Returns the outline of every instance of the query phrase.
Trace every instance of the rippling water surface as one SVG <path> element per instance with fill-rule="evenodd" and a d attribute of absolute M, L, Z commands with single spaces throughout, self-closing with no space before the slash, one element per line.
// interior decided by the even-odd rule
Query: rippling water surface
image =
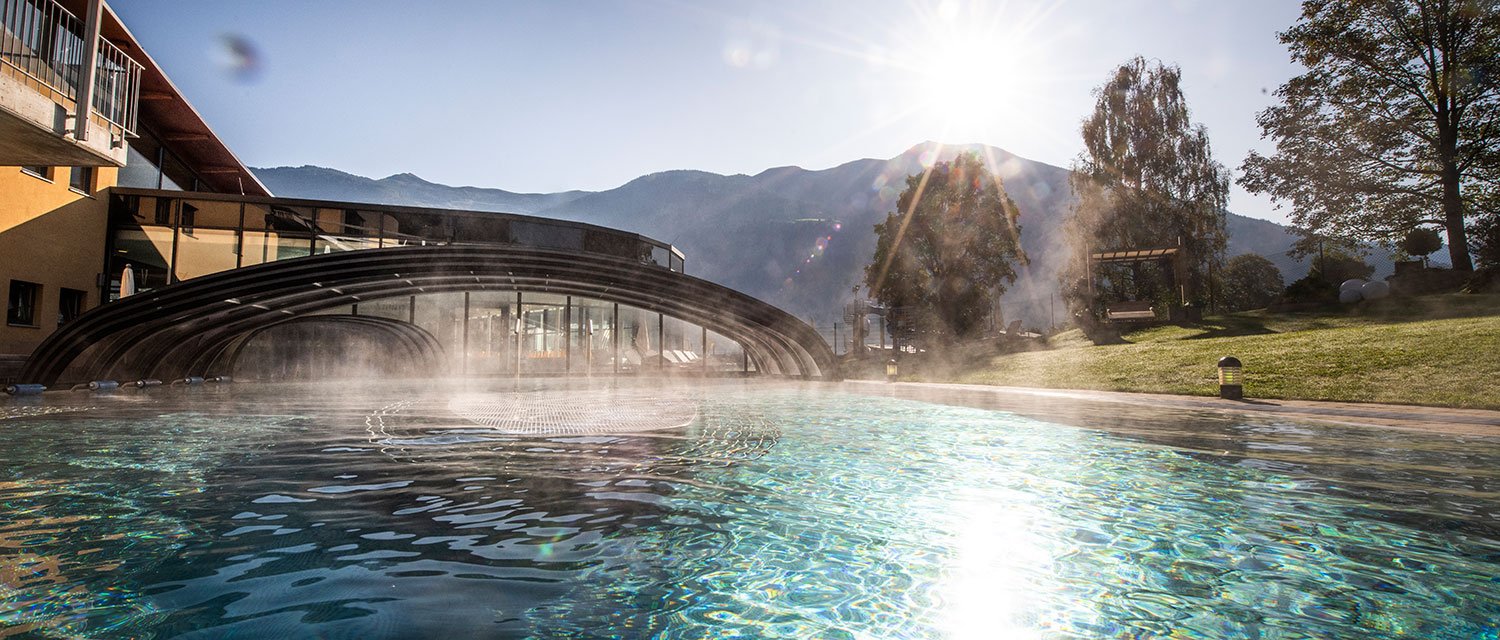
<path fill-rule="evenodd" d="M 1271 418 L 1066 404 L 978 408 L 862 394 L 859 387 L 725 383 L 642 391 L 637 387 L 419 389 L 251 386 L 63 396 L 0 407 L 0 637 L 129 638 L 811 637 L 1100 638 L 1496 638 L 1500 628 L 1500 439 L 1297 423 Z M 535 417 L 536 423 L 589 428 L 529 429 L 494 407 Z"/>

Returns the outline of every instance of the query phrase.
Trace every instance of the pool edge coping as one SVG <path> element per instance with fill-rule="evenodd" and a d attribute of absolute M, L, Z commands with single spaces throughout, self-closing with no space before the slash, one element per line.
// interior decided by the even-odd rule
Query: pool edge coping
<path fill-rule="evenodd" d="M 1301 420 L 1309 420 L 1353 426 L 1402 429 L 1453 434 L 1500 437 L 1500 411 L 1407 405 L 1303 400 L 1253 399 L 1238 401 L 1209 397 L 1166 394 L 985 385 L 978 384 L 922 382 L 889 382 L 866 380 L 846 380 L 837 384 L 894 389 L 918 390 L 925 389 L 990 393 L 999 396 L 1027 397 L 1033 399 L 1051 398 L 1189 410 L 1207 410 L 1219 412 L 1251 414 L 1270 413 Z"/>

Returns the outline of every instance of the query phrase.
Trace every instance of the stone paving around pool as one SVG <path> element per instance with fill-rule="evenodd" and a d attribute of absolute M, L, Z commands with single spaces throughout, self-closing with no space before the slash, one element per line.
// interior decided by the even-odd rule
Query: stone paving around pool
<path fill-rule="evenodd" d="M 1149 407 L 1251 413 L 1271 413 L 1301 420 L 1313 420 L 1351 425 L 1411 429 L 1445 433 L 1500 436 L 1500 411 L 1404 405 L 1248 398 L 1240 401 L 1198 396 L 996 386 L 959 384 L 903 382 L 845 381 L 851 391 L 870 393 L 885 389 L 887 394 L 910 398 L 939 400 L 944 396 L 992 396 L 996 403 L 1036 403 L 1060 399 L 1075 401 L 1117 403 Z"/>

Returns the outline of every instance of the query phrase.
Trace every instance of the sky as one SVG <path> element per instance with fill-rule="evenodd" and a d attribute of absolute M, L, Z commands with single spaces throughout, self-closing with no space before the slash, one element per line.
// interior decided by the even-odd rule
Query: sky
<path fill-rule="evenodd" d="M 1237 175 L 1248 150 L 1271 151 L 1254 120 L 1280 84 L 1299 72 L 1276 36 L 1300 15 L 1295 0 L 1053 0 L 990 2 L 955 0 L 616 1 L 514 2 L 499 0 L 110 0 L 111 6 L 219 135 L 250 167 L 320 165 L 375 178 L 408 171 L 433 182 L 531 192 L 610 189 L 644 174 L 673 169 L 754 174 L 779 165 L 823 169 L 861 158 L 890 158 L 923 141 L 990 144 L 1034 160 L 1065 167 L 1083 150 L 1078 126 L 1094 107 L 1092 92 L 1118 65 L 1136 55 L 1180 66 L 1192 118 L 1208 127 L 1216 158 Z M 1286 213 L 1235 186 L 1229 199 L 1232 212 L 1282 222 Z"/>

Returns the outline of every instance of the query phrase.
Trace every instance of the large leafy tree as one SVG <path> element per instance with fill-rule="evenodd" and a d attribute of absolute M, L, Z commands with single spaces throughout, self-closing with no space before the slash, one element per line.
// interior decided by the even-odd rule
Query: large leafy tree
<path fill-rule="evenodd" d="M 898 198 L 898 211 L 890 213 L 884 222 L 875 226 L 877 245 L 872 261 L 865 269 L 865 283 L 875 300 L 898 312 L 892 314 L 892 331 L 967 337 L 979 331 L 1007 286 L 1016 279 L 1015 265 L 1026 260 L 1019 241 L 1018 208 L 1005 192 L 1000 178 L 988 170 L 977 155 L 964 153 L 950 162 L 941 162 L 922 173 L 908 177 L 906 189 Z"/>
<path fill-rule="evenodd" d="M 1500 200 L 1500 0 L 1305 0 L 1299 21 L 1279 37 L 1306 71 L 1276 90 L 1279 103 L 1258 115 L 1264 136 L 1275 141 L 1277 151 L 1268 157 L 1252 152 L 1246 160 L 1241 184 L 1252 192 L 1262 192 L 1292 206 L 1291 221 L 1311 232 L 1373 241 L 1396 242 L 1418 224 L 1436 224 L 1446 230 L 1452 267 L 1472 270 L 1467 231 L 1480 215 L 1493 215 Z"/>
<path fill-rule="evenodd" d="M 1095 90 L 1096 106 L 1080 128 L 1086 149 L 1073 164 L 1072 187 L 1078 202 L 1069 221 L 1070 237 L 1077 245 L 1067 287 L 1076 306 L 1092 306 L 1092 300 L 1084 300 L 1085 252 L 1106 249 L 1185 248 L 1189 262 L 1188 285 L 1197 296 L 1206 296 L 1211 271 L 1222 264 L 1226 241 L 1225 220 L 1229 176 L 1225 168 L 1213 159 L 1206 127 L 1191 122 L 1188 106 L 1180 85 L 1181 69 L 1136 57 L 1115 69 L 1107 82 Z M 1170 300 L 1165 273 L 1147 273 L 1150 265 L 1136 265 L 1125 274 L 1112 274 L 1102 284 L 1104 297 Z"/>
<path fill-rule="evenodd" d="M 1283 276 L 1278 268 L 1269 260 L 1257 254 L 1244 254 L 1230 258 L 1223 273 L 1222 284 L 1222 304 L 1227 311 L 1239 311 L 1266 307 L 1281 295 L 1285 285 Z"/>

